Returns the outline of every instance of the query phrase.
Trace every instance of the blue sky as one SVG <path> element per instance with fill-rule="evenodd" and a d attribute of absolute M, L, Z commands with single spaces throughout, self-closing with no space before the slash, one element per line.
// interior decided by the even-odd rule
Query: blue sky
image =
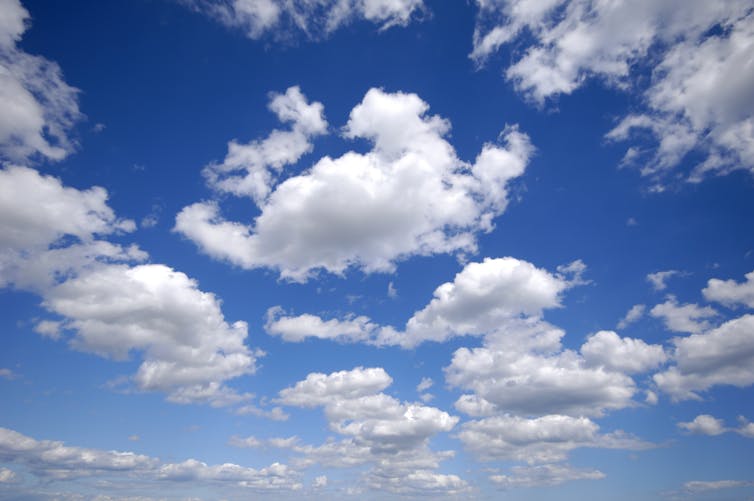
<path fill-rule="evenodd" d="M 255 499 L 739 499 L 754 496 L 754 314 L 754 6 L 750 1 L 426 0 L 140 0 L 129 2 L 59 2 L 0 0 L 0 397 L 0 499 L 46 500 Z"/>

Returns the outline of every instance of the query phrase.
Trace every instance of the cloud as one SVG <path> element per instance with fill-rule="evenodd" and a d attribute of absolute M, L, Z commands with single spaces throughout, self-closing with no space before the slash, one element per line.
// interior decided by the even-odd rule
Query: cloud
<path fill-rule="evenodd" d="M 331 430 L 346 438 L 339 441 L 331 440 L 319 446 L 301 445 L 295 436 L 284 440 L 253 441 L 248 445 L 257 446 L 263 443 L 292 450 L 302 456 L 293 461 L 302 467 L 321 466 L 344 468 L 367 464 L 374 465 L 363 480 L 368 488 L 401 493 L 431 492 L 435 491 L 454 492 L 467 489 L 467 483 L 457 476 L 437 473 L 438 463 L 453 453 L 431 451 L 428 446 L 429 439 L 438 433 L 450 431 L 458 422 L 458 418 L 436 408 L 414 403 L 402 402 L 382 392 L 393 380 L 382 368 L 366 368 L 358 367 L 352 370 L 336 372 L 329 374 L 313 373 L 293 386 L 279 391 L 279 402 L 300 407 L 323 407 Z"/>
<path fill-rule="evenodd" d="M 717 385 L 731 385 L 741 387 L 747 387 L 754 383 L 754 315 L 745 315 L 724 323 L 720 326 L 707 332 L 672 339 L 675 346 L 672 357 L 676 364 L 668 369 L 653 376 L 654 381 L 661 390 L 669 394 L 675 399 L 701 399 L 697 392 L 706 390 Z"/>
<path fill-rule="evenodd" d="M 211 17 L 229 28 L 241 30 L 248 38 L 257 39 L 267 36 L 279 38 L 301 34 L 309 39 L 319 39 L 327 36 L 341 27 L 355 21 L 366 21 L 378 25 L 381 30 L 387 29 L 393 26 L 407 26 L 416 15 L 424 10 L 423 0 L 319 0 L 315 2 L 288 2 L 277 0 L 187 0 L 186 5 Z"/>
<path fill-rule="evenodd" d="M 714 481 L 690 481 L 683 484 L 684 490 L 691 493 L 698 493 L 717 490 L 734 488 L 747 487 L 754 485 L 754 482 L 750 481 L 734 480 L 716 480 Z"/>
<path fill-rule="evenodd" d="M 572 285 L 565 276 L 552 274 L 527 262 L 510 257 L 487 259 L 480 263 L 469 263 L 455 276 L 453 281 L 442 284 L 435 289 L 432 300 L 408 320 L 403 331 L 399 331 L 389 326 L 380 326 L 364 316 L 325 320 L 313 315 L 286 316 L 281 308 L 271 309 L 266 326 L 268 333 L 280 336 L 289 341 L 299 341 L 311 337 L 351 342 L 365 342 L 378 345 L 398 345 L 409 348 L 426 341 L 442 342 L 456 336 L 471 335 L 482 335 L 498 329 L 501 324 L 521 316 L 540 316 L 544 309 L 560 307 L 560 293 Z"/>
<path fill-rule="evenodd" d="M 434 383 L 432 379 L 431 378 L 423 377 L 419 384 L 418 383 L 417 388 L 416 387 L 417 392 L 423 392 L 432 387 Z"/>
<path fill-rule="evenodd" d="M 668 295 L 665 302 L 654 306 L 650 311 L 651 316 L 662 319 L 667 329 L 677 332 L 682 332 L 695 333 L 706 330 L 710 327 L 710 323 L 706 320 L 719 315 L 713 308 L 708 306 L 702 307 L 696 304 L 687 304 L 679 305 L 674 295 Z"/>
<path fill-rule="evenodd" d="M 715 436 L 726 432 L 727 431 L 722 420 L 706 414 L 702 414 L 697 416 L 692 422 L 679 422 L 678 427 L 694 434 L 699 434 Z"/>
<path fill-rule="evenodd" d="M 159 459 L 130 452 L 108 451 L 66 445 L 60 441 L 37 440 L 12 430 L 0 428 L 0 459 L 6 462 L 24 465 L 28 471 L 37 477 L 60 480 L 67 480 L 79 477 L 105 477 L 129 484 L 137 477 L 140 481 L 201 482 L 221 482 L 240 487 L 262 490 L 278 489 L 295 490 L 302 488 L 297 474 L 285 465 L 277 463 L 258 470 L 233 464 L 211 465 L 192 459 L 179 463 L 163 463 Z"/>
<path fill-rule="evenodd" d="M 588 366 L 602 366 L 610 370 L 626 373 L 642 373 L 655 368 L 666 361 L 667 357 L 661 345 L 649 345 L 640 339 L 622 338 L 612 331 L 600 331 L 588 338 L 587 342 L 579 349 Z"/>
<path fill-rule="evenodd" d="M 599 426 L 588 418 L 559 415 L 547 415 L 536 418 L 526 418 L 508 415 L 500 415 L 464 423 L 458 436 L 466 448 L 482 461 L 497 461 L 504 460 L 522 462 L 530 464 L 558 462 L 566 459 L 568 452 L 574 449 L 583 447 L 627 449 L 640 450 L 652 446 L 620 431 L 609 434 L 599 434 Z"/>
<path fill-rule="evenodd" d="M 476 251 L 476 233 L 491 231 L 493 218 L 503 213 L 508 203 L 507 184 L 522 175 L 533 151 L 529 138 L 514 127 L 507 127 L 502 134 L 503 146 L 486 143 L 472 165 L 460 160 L 446 138 L 451 124 L 438 116 L 427 116 L 429 105 L 414 94 L 390 93 L 372 88 L 352 111 L 343 132 L 347 138 L 369 140 L 373 146 L 367 154 L 351 151 L 337 158 L 323 157 L 307 170 L 268 187 L 270 193 L 259 205 L 260 213 L 251 226 L 225 220 L 216 202 L 200 202 L 184 208 L 177 216 L 175 230 L 195 242 L 203 252 L 245 268 L 268 267 L 278 269 L 283 278 L 304 282 L 320 269 L 341 275 L 351 266 L 367 272 L 392 272 L 397 262 L 411 256 L 444 253 L 467 253 Z"/>
<path fill-rule="evenodd" d="M 665 271 L 660 271 L 648 274 L 646 277 L 646 279 L 652 286 L 655 291 L 661 291 L 666 289 L 667 287 L 666 281 L 670 278 L 677 276 L 682 276 L 686 275 L 682 272 L 677 270 L 667 270 Z"/>
<path fill-rule="evenodd" d="M 733 280 L 710 279 L 706 287 L 702 291 L 705 298 L 710 301 L 714 301 L 729 307 L 734 307 L 738 305 L 743 305 L 754 309 L 754 271 L 745 274 L 746 281 L 738 283 Z"/>
<path fill-rule="evenodd" d="M 509 2 L 490 2 L 478 0 L 478 13 L 471 58 L 481 65 L 503 45 L 528 44 L 514 53 L 512 63 L 505 71 L 506 78 L 528 99 L 542 106 L 548 99 L 573 92 L 595 78 L 612 87 L 632 92 L 642 70 L 651 70 L 651 81 L 640 97 L 646 111 L 625 116 L 607 136 L 611 140 L 627 140 L 635 129 L 647 129 L 658 141 L 655 151 L 631 146 L 624 158 L 624 163 L 641 165 L 643 175 L 654 175 L 678 165 L 691 150 L 698 150 L 705 156 L 687 179 L 698 182 L 708 171 L 724 173 L 734 169 L 754 170 L 754 133 L 752 107 L 754 97 L 748 84 L 754 76 L 751 47 L 754 40 L 754 16 L 747 1 L 701 1 L 667 0 L 660 2 L 651 0 L 596 3 L 585 0 L 521 0 Z"/>
<path fill-rule="evenodd" d="M 17 162 L 37 156 L 52 160 L 61 160 L 73 151 L 74 143 L 68 135 L 71 128 L 81 117 L 77 102 L 78 90 L 68 85 L 63 79 L 61 70 L 57 64 L 42 57 L 29 54 L 19 49 L 17 45 L 27 28 L 30 16 L 18 0 L 4 0 L 2 4 L 3 14 L 0 23 L 0 109 L 4 110 L 0 118 L 0 157 Z"/>
<path fill-rule="evenodd" d="M 641 318 L 645 314 L 646 306 L 643 304 L 637 304 L 632 306 L 623 318 L 618 322 L 617 327 L 619 329 L 624 329 Z"/>
<path fill-rule="evenodd" d="M 452 386 L 472 390 L 473 394 L 463 395 L 456 403 L 456 407 L 472 415 L 488 415 L 492 413 L 510 413 L 526 415 L 558 414 L 600 416 L 607 410 L 618 409 L 633 405 L 632 398 L 636 390 L 635 382 L 624 373 L 611 370 L 603 366 L 590 366 L 584 358 L 574 351 L 562 349 L 560 342 L 564 332 L 540 320 L 529 319 L 504 323 L 496 333 L 486 336 L 482 346 L 477 348 L 461 348 L 455 351 L 450 365 L 445 369 L 447 382 Z"/>
<path fill-rule="evenodd" d="M 597 480 L 605 478 L 605 474 L 597 470 L 576 469 L 566 464 L 544 464 L 546 465 L 528 466 L 515 466 L 511 468 L 511 475 L 494 475 L 490 476 L 490 480 L 495 484 L 504 488 L 535 487 L 559 485 L 569 481 L 580 480 Z"/>
<path fill-rule="evenodd" d="M 13 482 L 16 480 L 16 476 L 15 472 L 7 468 L 0 468 L 0 483 L 8 483 Z"/>
<path fill-rule="evenodd" d="M 267 198 L 274 186 L 273 175 L 279 175 L 284 166 L 295 163 L 304 155 L 313 149 L 312 138 L 327 133 L 327 123 L 323 114 L 323 106 L 320 102 L 309 103 L 298 87 L 289 87 L 284 94 L 271 94 L 269 107 L 282 123 L 291 123 L 291 129 L 287 131 L 275 130 L 264 139 L 241 144 L 234 140 L 229 142 L 227 155 L 222 163 L 213 163 L 204 168 L 203 173 L 209 185 L 219 192 L 251 197 L 258 206 Z"/>
<path fill-rule="evenodd" d="M 34 292 L 41 296 L 44 308 L 61 319 L 39 321 L 34 329 L 45 335 L 60 339 L 64 333 L 74 333 L 68 338 L 73 348 L 121 361 L 138 352 L 143 360 L 132 380 L 139 390 L 166 392 L 170 400 L 181 403 L 206 402 L 215 405 L 229 405 L 247 399 L 225 385 L 225 381 L 254 372 L 257 354 L 245 346 L 247 327 L 245 322 L 227 323 L 222 313 L 219 300 L 212 294 L 200 290 L 196 282 L 183 273 L 161 264 L 131 264 L 148 256 L 134 245 L 126 248 L 99 238 L 135 230 L 133 221 L 118 218 L 107 204 L 108 192 L 100 187 L 80 190 L 64 186 L 60 180 L 25 167 L 9 166 L 0 171 L 0 284 Z"/>

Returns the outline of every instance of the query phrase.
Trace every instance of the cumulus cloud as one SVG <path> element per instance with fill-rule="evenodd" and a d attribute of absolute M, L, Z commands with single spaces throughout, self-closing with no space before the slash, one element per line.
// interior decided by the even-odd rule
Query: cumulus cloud
<path fill-rule="evenodd" d="M 258 490 L 280 489 L 285 490 L 299 490 L 302 486 L 296 472 L 285 465 L 277 463 L 258 470 L 229 463 L 211 466 L 192 458 L 180 463 L 165 463 L 156 458 L 130 452 L 108 451 L 66 445 L 60 441 L 38 440 L 9 429 L 0 428 L 0 459 L 5 462 L 20 464 L 37 477 L 65 480 L 81 477 L 105 477 L 123 482 L 127 485 L 137 478 L 141 481 L 200 482 L 221 482 L 236 486 Z"/>
<path fill-rule="evenodd" d="M 268 332 L 290 341 L 300 341 L 308 337 L 354 342 L 364 342 L 380 345 L 399 345 L 405 347 L 413 347 L 425 341 L 442 342 L 456 336 L 486 334 L 499 328 L 501 324 L 522 316 L 539 317 L 544 309 L 560 307 L 560 294 L 572 285 L 566 276 L 552 274 L 527 262 L 510 257 L 487 259 L 480 263 L 469 263 L 455 277 L 453 281 L 442 284 L 435 289 L 432 300 L 422 309 L 414 313 L 401 332 L 389 326 L 380 326 L 364 316 L 325 320 L 313 315 L 286 316 L 281 308 L 271 310 L 266 327 Z"/>
<path fill-rule="evenodd" d="M 754 308 L 754 271 L 745 274 L 745 282 L 739 283 L 734 280 L 709 279 L 707 286 L 702 291 L 705 298 L 710 301 L 714 301 L 729 307 L 734 307 L 738 305 L 743 305 L 750 308 Z"/>
<path fill-rule="evenodd" d="M 637 129 L 645 129 L 655 136 L 658 143 L 654 151 L 631 146 L 624 158 L 624 163 L 638 163 L 646 176 L 677 166 L 691 150 L 700 150 L 705 157 L 687 179 L 697 182 L 708 171 L 724 173 L 734 169 L 754 170 L 754 135 L 751 85 L 754 70 L 751 47 L 754 42 L 754 20 L 749 3 L 744 0 L 724 1 L 647 0 L 597 3 L 587 0 L 520 0 L 504 2 L 477 0 L 479 10 L 471 57 L 481 65 L 502 46 L 523 42 L 529 44 L 516 55 L 505 73 L 506 78 L 530 100 L 541 105 L 548 99 L 573 92 L 592 79 L 597 79 L 609 86 L 630 91 L 636 82 L 635 75 L 644 70 L 651 69 L 651 82 L 641 96 L 646 111 L 627 115 L 606 137 L 624 141 Z"/>
<path fill-rule="evenodd" d="M 257 39 L 267 36 L 278 38 L 300 34 L 310 39 L 316 39 L 325 37 L 341 27 L 355 21 L 367 21 L 377 25 L 382 30 L 395 26 L 406 26 L 420 13 L 424 11 L 423 0 L 321 0 L 302 2 L 291 2 L 279 0 L 187 0 L 187 5 L 210 16 L 227 27 L 243 31 L 246 36 L 252 39 Z"/>
<path fill-rule="evenodd" d="M 667 280 L 675 276 L 682 276 L 685 274 L 683 272 L 676 270 L 665 270 L 651 273 L 646 276 L 646 280 L 650 283 L 655 291 L 661 291 L 667 289 Z"/>
<path fill-rule="evenodd" d="M 108 192 L 100 187 L 80 190 L 64 186 L 60 180 L 25 167 L 9 166 L 0 171 L 0 286 L 12 286 L 39 294 L 46 309 L 61 319 L 39 321 L 34 329 L 46 336 L 60 339 L 66 332 L 72 348 L 120 360 L 139 353 L 143 360 L 132 380 L 139 390 L 166 392 L 170 400 L 183 403 L 206 402 L 216 405 L 227 405 L 247 399 L 224 384 L 227 380 L 254 372 L 257 353 L 246 347 L 247 325 L 243 322 L 228 323 L 221 312 L 219 300 L 212 294 L 200 290 L 196 282 L 183 273 L 161 264 L 132 264 L 147 258 L 146 254 L 135 246 L 125 247 L 111 243 L 101 237 L 135 230 L 133 221 L 118 218 L 107 204 Z"/>
<path fill-rule="evenodd" d="M 460 398 L 455 406 L 473 415 L 488 415 L 492 413 L 511 413 L 525 415 L 557 414 L 599 416 L 607 410 L 622 408 L 633 405 L 632 398 L 636 391 L 636 385 L 629 376 L 601 365 L 592 366 L 577 352 L 562 349 L 560 342 L 564 332 L 540 320 L 530 319 L 507 323 L 494 333 L 486 336 L 482 347 L 460 348 L 454 353 L 451 363 L 446 369 L 446 380 L 453 386 L 474 391 Z"/>
<path fill-rule="evenodd" d="M 674 346 L 672 358 L 675 362 L 670 368 L 653 376 L 654 381 L 658 387 L 676 399 L 700 399 L 698 392 L 707 390 L 715 385 L 729 385 L 744 387 L 754 384 L 754 315 L 745 315 L 726 322 L 710 331 L 672 339 Z"/>
<path fill-rule="evenodd" d="M 674 295 L 668 295 L 665 302 L 654 306 L 650 311 L 651 316 L 657 318 L 662 319 L 667 329 L 676 332 L 681 332 L 696 333 L 708 329 L 711 323 L 707 320 L 719 315 L 712 307 L 706 306 L 702 307 L 696 304 L 679 304 Z"/>
<path fill-rule="evenodd" d="M 18 48 L 17 44 L 29 25 L 29 13 L 18 0 L 3 0 L 0 4 L 2 15 L 0 22 L 0 109 L 4 110 L 0 118 L 0 157 L 13 161 L 21 161 L 36 156 L 52 160 L 60 160 L 72 152 L 74 144 L 69 135 L 69 131 L 81 115 L 78 108 L 77 99 L 78 90 L 70 86 L 64 81 L 61 70 L 57 64 L 42 57 L 29 54 Z"/>
<path fill-rule="evenodd" d="M 617 327 L 619 329 L 625 329 L 629 325 L 637 321 L 644 315 L 646 308 L 645 304 L 637 304 L 632 306 L 623 318 L 618 322 Z"/>
<path fill-rule="evenodd" d="M 509 460 L 531 464 L 557 462 L 566 459 L 568 452 L 576 448 L 591 447 L 641 450 L 653 446 L 620 431 L 608 434 L 600 434 L 598 425 L 588 418 L 559 415 L 547 415 L 536 418 L 526 418 L 508 415 L 501 415 L 463 423 L 462 430 L 458 435 L 466 448 L 483 461 Z"/>
<path fill-rule="evenodd" d="M 300 407 L 323 407 L 331 430 L 345 438 L 338 440 L 330 440 L 319 446 L 300 444 L 298 438 L 258 440 L 238 439 L 236 445 L 257 447 L 263 445 L 287 448 L 301 455 L 293 462 L 303 467 L 318 466 L 345 468 L 368 464 L 373 466 L 364 479 L 366 487 L 400 493 L 458 492 L 469 487 L 460 477 L 436 472 L 440 462 L 452 456 L 452 452 L 436 452 L 429 449 L 429 439 L 438 433 L 450 431 L 460 419 L 436 408 L 416 403 L 402 402 L 382 392 L 393 381 L 383 368 L 366 368 L 358 367 L 352 370 L 328 374 L 314 373 L 292 386 L 279 392 L 279 402 Z"/>
<path fill-rule="evenodd" d="M 666 361 L 667 357 L 661 345 L 650 345 L 640 339 L 622 338 L 612 331 L 601 331 L 589 337 L 586 343 L 581 347 L 580 351 L 589 366 L 603 366 L 611 370 L 627 373 L 642 373 L 655 368 Z"/>
<path fill-rule="evenodd" d="M 699 415 L 690 422 L 679 422 L 678 427 L 691 433 L 715 436 L 723 433 L 727 431 L 722 420 L 706 414 Z"/>
<path fill-rule="evenodd" d="M 204 168 L 203 173 L 209 185 L 218 191 L 252 198 L 258 205 L 264 202 L 274 185 L 273 174 L 279 175 L 284 166 L 295 163 L 304 155 L 314 149 L 310 139 L 327 132 L 327 123 L 323 114 L 323 106 L 320 102 L 309 103 L 298 87 L 289 87 L 284 94 L 272 94 L 269 107 L 282 123 L 291 123 L 289 131 L 274 130 L 264 139 L 241 144 L 234 140 L 229 142 L 227 155 L 222 163 L 213 163 Z"/>
<path fill-rule="evenodd" d="M 491 475 L 490 480 L 495 484 L 503 488 L 533 487 L 546 486 L 553 486 L 576 480 L 597 480 L 605 478 L 605 474 L 597 470 L 580 469 L 574 468 L 566 464 L 544 464 L 546 465 L 528 466 L 512 466 L 510 475 Z"/>
<path fill-rule="evenodd" d="M 259 199 L 264 192 L 270 193 L 259 205 L 260 214 L 251 225 L 224 220 L 216 202 L 200 202 L 184 208 L 177 216 L 175 230 L 192 240 L 207 254 L 245 268 L 268 267 L 278 269 L 283 278 L 304 282 L 319 269 L 341 275 L 350 267 L 358 267 L 367 273 L 393 271 L 396 262 L 414 255 L 475 252 L 476 248 L 475 234 L 493 229 L 492 219 L 504 212 L 508 202 L 507 183 L 523 174 L 533 149 L 527 136 L 514 127 L 507 127 L 502 134 L 503 145 L 486 143 L 472 165 L 460 160 L 446 138 L 450 123 L 441 117 L 427 115 L 429 105 L 414 94 L 390 93 L 372 88 L 352 111 L 343 132 L 347 138 L 369 140 L 374 147 L 366 154 L 351 151 L 337 158 L 323 157 L 309 169 L 273 185 L 278 179 L 263 177 L 263 189 L 248 189 Z M 252 143 L 255 152 L 264 143 Z"/>

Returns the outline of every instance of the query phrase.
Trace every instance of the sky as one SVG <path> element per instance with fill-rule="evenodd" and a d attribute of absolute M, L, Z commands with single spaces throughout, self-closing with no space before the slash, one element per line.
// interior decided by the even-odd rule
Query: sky
<path fill-rule="evenodd" d="M 745 499 L 754 497 L 754 6 L 750 0 L 167 0 L 89 1 L 0 0 L 0 500 L 472 499 Z"/>

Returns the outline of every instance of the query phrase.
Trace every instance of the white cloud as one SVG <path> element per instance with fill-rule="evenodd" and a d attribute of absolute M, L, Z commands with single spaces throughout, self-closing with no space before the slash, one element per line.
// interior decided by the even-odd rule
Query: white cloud
<path fill-rule="evenodd" d="M 682 276 L 685 274 L 683 272 L 676 270 L 665 270 L 651 273 L 646 276 L 646 280 L 650 283 L 655 291 L 661 291 L 666 289 L 667 287 L 666 281 L 671 278 L 675 276 Z"/>
<path fill-rule="evenodd" d="M 39 321 L 34 329 L 42 334 L 55 338 L 72 331 L 71 345 L 77 349 L 116 359 L 123 359 L 138 352 L 144 359 L 132 380 L 140 390 L 166 392 L 170 400 L 177 402 L 208 402 L 214 405 L 227 405 L 247 399 L 224 385 L 226 380 L 254 372 L 256 355 L 245 346 L 247 327 L 244 322 L 226 323 L 218 299 L 212 294 L 199 290 L 196 282 L 184 274 L 161 264 L 131 265 L 126 262 L 146 259 L 146 254 L 134 246 L 125 248 L 97 238 L 135 229 L 134 221 L 119 219 L 107 204 L 108 193 L 101 187 L 79 190 L 64 186 L 60 180 L 24 167 L 10 166 L 0 170 L 0 285 L 32 291 L 42 296 L 44 308 L 63 319 Z"/>
<path fill-rule="evenodd" d="M 260 443 L 290 449 L 302 455 L 295 462 L 303 467 L 316 465 L 343 468 L 372 464 L 372 468 L 364 478 L 369 488 L 404 493 L 443 491 L 454 492 L 467 488 L 466 482 L 454 475 L 447 475 L 436 472 L 440 461 L 449 457 L 452 453 L 431 451 L 428 446 L 430 438 L 438 433 L 450 431 L 458 422 L 458 418 L 436 408 L 414 403 L 402 402 L 382 392 L 393 381 L 383 368 L 358 368 L 329 374 L 313 373 L 293 386 L 280 391 L 279 401 L 284 404 L 302 407 L 323 407 L 331 430 L 346 438 L 339 441 L 331 440 L 320 446 L 300 445 L 296 437 L 280 440 L 267 440 Z M 247 445 L 258 446 L 256 439 Z M 245 441 L 239 438 L 238 445 L 245 445 Z"/>
<path fill-rule="evenodd" d="M 35 476 L 60 480 L 73 479 L 79 477 L 104 477 L 129 484 L 136 479 L 140 481 L 205 482 L 225 482 L 230 485 L 261 490 L 279 489 L 286 490 L 296 490 L 301 488 L 297 473 L 285 465 L 277 463 L 258 470 L 229 463 L 211 466 L 192 458 L 180 463 L 163 463 L 159 459 L 130 452 L 108 451 L 66 445 L 60 441 L 37 440 L 12 430 L 0 428 L 0 461 L 24 465 Z"/>
<path fill-rule="evenodd" d="M 565 459 L 569 451 L 584 447 L 629 449 L 638 450 L 647 448 L 652 446 L 620 431 L 608 434 L 600 434 L 598 425 L 588 418 L 559 415 L 547 415 L 536 418 L 526 418 L 508 415 L 500 415 L 464 423 L 461 431 L 458 435 L 465 447 L 482 461 L 508 460 L 532 464 L 557 462 Z"/>
<path fill-rule="evenodd" d="M 341 27 L 355 21 L 363 20 L 376 24 L 383 30 L 394 26 L 407 26 L 413 18 L 424 10 L 423 0 L 320 0 L 304 2 L 292 2 L 277 0 L 232 0 L 227 2 L 220 0 L 188 0 L 187 4 L 195 9 L 207 14 L 227 27 L 242 30 L 248 38 L 257 39 L 270 35 L 276 38 L 282 38 L 300 33 L 311 40 L 324 37 Z"/>
<path fill-rule="evenodd" d="M 741 283 L 731 280 L 709 279 L 707 287 L 702 290 L 703 295 L 707 300 L 717 302 L 726 306 L 733 307 L 739 305 L 744 305 L 750 308 L 754 308 L 754 271 L 745 274 L 746 281 Z"/>
<path fill-rule="evenodd" d="M 695 333 L 706 330 L 710 327 L 710 322 L 706 320 L 719 315 L 713 308 L 708 306 L 702 307 L 696 304 L 687 304 L 679 305 L 674 295 L 668 295 L 665 302 L 654 306 L 650 311 L 651 316 L 662 319 L 667 329 L 677 332 L 682 332 Z"/>
<path fill-rule="evenodd" d="M 325 320 L 313 315 L 285 316 L 280 308 L 272 309 L 266 327 L 268 332 L 290 341 L 300 341 L 308 337 L 354 342 L 365 342 L 378 345 L 399 345 L 405 347 L 413 347 L 425 341 L 443 342 L 455 336 L 487 334 L 499 328 L 501 324 L 521 316 L 538 317 L 545 308 L 555 308 L 560 306 L 560 293 L 573 284 L 563 275 L 554 275 L 527 262 L 510 257 L 494 259 L 486 258 L 482 263 L 469 263 L 455 276 L 453 281 L 442 284 L 435 289 L 432 300 L 408 320 L 403 331 L 399 331 L 389 326 L 379 326 L 364 316 Z"/>
<path fill-rule="evenodd" d="M 5 368 L 0 368 L 0 378 L 2 378 L 10 380 L 14 379 L 18 376 L 11 369 Z"/>
<path fill-rule="evenodd" d="M 691 433 L 715 436 L 726 432 L 727 431 L 722 420 L 706 414 L 702 414 L 697 416 L 692 422 L 679 422 L 677 426 Z"/>
<path fill-rule="evenodd" d="M 392 378 L 381 368 L 366 368 L 358 367 L 352 370 L 335 372 L 328 375 L 320 373 L 312 373 L 292 387 L 280 391 L 280 401 L 287 405 L 306 407 L 324 406 L 341 400 L 354 399 L 375 394 L 383 390 L 392 383 Z"/>
<path fill-rule="evenodd" d="M 0 468 L 0 483 L 9 483 L 15 481 L 16 477 L 16 476 L 15 472 L 7 468 Z"/>
<path fill-rule="evenodd" d="M 659 143 L 654 154 L 631 146 L 623 163 L 640 163 L 643 174 L 648 175 L 676 166 L 688 152 L 698 148 L 705 157 L 688 179 L 696 182 L 708 171 L 726 172 L 733 169 L 754 169 L 754 124 L 751 111 L 754 97 L 749 84 L 754 76 L 751 47 L 754 42 L 754 17 L 746 0 L 653 0 L 602 2 L 583 0 L 519 0 L 500 2 L 477 1 L 479 11 L 471 57 L 481 64 L 503 45 L 524 42 L 530 44 L 514 54 L 513 62 L 505 71 L 506 78 L 529 99 L 541 105 L 548 99 L 563 94 L 570 94 L 592 79 L 598 79 L 610 86 L 629 91 L 633 90 L 637 74 L 655 61 L 650 82 L 642 96 L 646 112 L 627 115 L 606 137 L 624 141 L 636 128 L 649 129 Z"/>
<path fill-rule="evenodd" d="M 698 493 L 717 490 L 745 487 L 754 485 L 754 482 L 750 481 L 732 480 L 717 480 L 713 481 L 691 481 L 684 483 L 684 490 L 691 493 Z"/>
<path fill-rule="evenodd" d="M 630 308 L 624 317 L 618 322 L 617 327 L 619 329 L 625 329 L 629 325 L 637 321 L 644 315 L 646 308 L 645 304 L 636 304 Z"/>
<path fill-rule="evenodd" d="M 270 267 L 278 269 L 284 278 L 303 282 L 319 269 L 341 275 L 350 267 L 359 267 L 366 273 L 393 271 L 396 262 L 414 255 L 472 252 L 476 250 L 475 234 L 493 229 L 492 219 L 504 211 L 508 202 L 507 183 L 522 175 L 533 150 L 528 137 L 512 126 L 503 131 L 503 146 L 486 143 L 473 164 L 461 161 L 445 138 L 451 125 L 443 118 L 427 115 L 429 106 L 415 94 L 391 93 L 372 88 L 352 111 L 344 131 L 347 138 L 363 138 L 372 142 L 373 149 L 365 154 L 349 152 L 337 158 L 324 157 L 303 173 L 289 177 L 275 186 L 259 207 L 261 213 L 250 226 L 224 220 L 216 203 L 204 202 L 185 207 L 177 216 L 175 230 L 192 240 L 207 254 L 245 268 Z"/>
<path fill-rule="evenodd" d="M 298 87 L 289 87 L 284 94 L 271 94 L 269 107 L 283 123 L 292 123 L 289 131 L 273 130 L 266 139 L 240 144 L 234 140 L 229 142 L 227 155 L 222 163 L 214 163 L 207 166 L 203 172 L 210 186 L 219 191 L 252 198 L 260 206 L 268 196 L 275 184 L 273 174 L 280 174 L 284 166 L 295 163 L 304 155 L 313 149 L 311 138 L 327 133 L 327 123 L 324 117 L 322 104 L 318 102 L 309 103 Z"/>
<path fill-rule="evenodd" d="M 707 332 L 673 339 L 675 347 L 672 358 L 676 363 L 668 369 L 653 376 L 654 381 L 660 389 L 677 399 L 699 399 L 698 391 L 704 391 L 715 385 L 729 385 L 744 387 L 754 384 L 754 315 L 745 315 L 724 323 L 720 326 Z"/>
<path fill-rule="evenodd" d="M 605 478 L 605 474 L 597 470 L 576 469 L 566 464 L 544 464 L 546 465 L 528 466 L 515 466 L 511 468 L 511 475 L 494 475 L 490 476 L 490 480 L 494 483 L 504 488 L 532 487 L 560 485 L 566 482 L 577 480 L 597 480 Z"/>
<path fill-rule="evenodd" d="M 744 416 L 739 416 L 738 419 L 740 424 L 740 428 L 733 430 L 736 432 L 745 437 L 750 438 L 754 438 L 754 423 L 750 422 Z"/>
<path fill-rule="evenodd" d="M 589 337 L 580 350 L 588 366 L 603 366 L 607 369 L 625 373 L 642 373 L 655 368 L 666 361 L 667 357 L 661 345 L 649 345 L 640 339 L 622 338 L 612 331 L 601 331 Z"/>
<path fill-rule="evenodd" d="M 632 397 L 636 391 L 635 382 L 628 376 L 602 366 L 592 367 L 576 352 L 561 349 L 560 340 L 565 333 L 542 321 L 531 319 L 505 323 L 495 334 L 487 335 L 481 348 L 459 348 L 454 354 L 451 363 L 446 369 L 446 379 L 452 386 L 473 390 L 473 396 L 462 396 L 456 405 L 465 410 L 487 414 L 504 412 L 527 415 L 558 414 L 600 416 L 607 410 L 622 408 L 633 405 Z"/>
<path fill-rule="evenodd" d="M 423 377 L 420 382 L 417 386 L 416 390 L 418 391 L 416 392 L 423 392 L 428 389 L 432 387 L 434 383 L 432 379 L 431 378 Z"/>
<path fill-rule="evenodd" d="M 30 15 L 18 0 L 3 0 L 0 4 L 0 92 L 0 109 L 4 110 L 0 117 L 0 157 L 14 161 L 21 161 L 37 155 L 53 160 L 61 160 L 73 150 L 73 143 L 68 135 L 69 130 L 80 117 L 77 101 L 77 89 L 69 86 L 63 79 L 61 70 L 57 64 L 42 57 L 28 54 L 17 47 L 17 43 L 25 32 Z"/>

